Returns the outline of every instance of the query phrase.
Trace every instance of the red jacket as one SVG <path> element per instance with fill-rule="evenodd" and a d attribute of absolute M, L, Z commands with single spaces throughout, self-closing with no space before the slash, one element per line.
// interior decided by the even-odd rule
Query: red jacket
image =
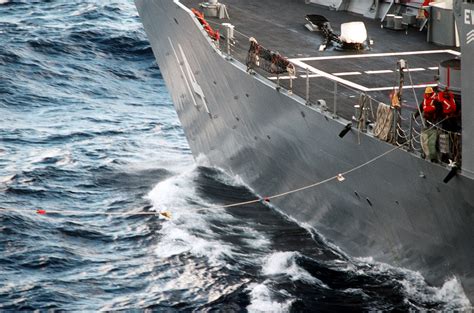
<path fill-rule="evenodd" d="M 435 102 L 438 98 L 436 93 L 428 94 L 424 93 L 424 99 L 422 104 L 422 108 L 423 114 L 425 118 L 429 118 L 434 117 L 434 116 L 436 112 Z"/>
<path fill-rule="evenodd" d="M 438 95 L 438 101 L 442 103 L 443 113 L 443 114 L 447 116 L 452 115 L 457 112 L 456 111 L 456 104 L 454 99 L 454 95 L 449 91 L 443 91 L 445 92 L 440 92 Z"/>

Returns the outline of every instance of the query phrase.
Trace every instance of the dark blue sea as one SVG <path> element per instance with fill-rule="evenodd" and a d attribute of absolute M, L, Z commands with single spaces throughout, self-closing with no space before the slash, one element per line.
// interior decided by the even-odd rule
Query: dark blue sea
<path fill-rule="evenodd" d="M 469 304 L 457 280 L 453 278 L 440 287 L 428 286 L 420 274 L 363 259 L 354 259 L 327 242 L 314 230 L 299 225 L 269 206 L 261 204 L 225 209 L 200 209 L 206 207 L 250 199 L 256 197 L 239 179 L 194 161 L 166 88 L 132 1 L 12 1 L 0 0 L 0 311 L 53 310 L 81 311 L 147 309 L 155 311 L 290 312 L 325 311 L 329 312 L 371 310 L 451 310 L 464 308 Z M 138 215 L 134 213 L 170 211 L 172 218 L 168 220 L 156 214 Z M 35 210 L 61 211 L 40 216 Z"/>

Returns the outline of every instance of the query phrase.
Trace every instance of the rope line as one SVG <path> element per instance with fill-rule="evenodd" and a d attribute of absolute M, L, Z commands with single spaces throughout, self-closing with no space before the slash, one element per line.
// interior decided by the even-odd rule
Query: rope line
<path fill-rule="evenodd" d="M 262 201 L 269 202 L 269 200 L 281 197 L 308 189 L 313 188 L 318 186 L 340 178 L 341 176 L 349 174 L 372 163 L 394 151 L 401 148 L 403 146 L 396 146 L 391 149 L 353 168 L 334 176 L 328 178 L 321 181 L 304 186 L 288 191 L 266 197 L 240 202 L 223 205 L 209 206 L 198 209 L 198 211 L 214 209 L 222 209 L 229 208 L 251 204 L 262 202 Z M 98 215 L 121 216 L 150 215 L 161 215 L 166 218 L 169 218 L 167 211 L 153 212 L 108 212 L 94 211 L 54 210 L 41 210 L 39 209 L 34 212 L 41 215 L 52 214 L 75 215 Z M 0 211 L 5 211 L 23 213 L 28 211 L 26 210 L 0 207 Z"/>
<path fill-rule="evenodd" d="M 274 199 L 315 187 L 329 182 L 333 180 L 345 179 L 344 176 L 349 174 L 375 162 L 376 161 L 393 152 L 400 149 L 421 135 L 415 136 L 414 137 L 402 144 L 398 145 L 371 159 L 361 164 L 341 173 L 318 182 L 303 186 L 295 189 L 265 197 L 223 205 L 208 206 L 196 209 L 199 211 L 214 209 L 222 209 L 235 207 L 262 202 L 270 202 L 270 199 Z M 162 216 L 167 219 L 171 219 L 171 215 L 168 211 L 150 212 L 117 212 L 87 211 L 82 211 L 66 210 L 62 211 L 58 210 L 45 210 L 39 209 L 34 212 L 41 215 L 52 214 L 75 215 L 77 214 L 84 215 L 98 215 L 121 216 L 150 215 Z M 28 210 L 0 207 L 0 211 L 5 211 L 23 213 Z M 436 127 L 445 120 L 432 125 L 428 130 Z"/>
<path fill-rule="evenodd" d="M 43 215 L 48 214 L 53 214 L 76 215 L 118 215 L 116 216 L 125 215 L 159 215 L 161 212 L 113 212 L 93 211 L 89 211 L 59 210 L 43 210 L 37 209 L 39 210 L 35 210 L 35 213 Z M 28 211 L 24 209 L 17 209 L 2 207 L 0 207 L 0 211 L 21 212 L 19 213 L 28 212 Z"/>

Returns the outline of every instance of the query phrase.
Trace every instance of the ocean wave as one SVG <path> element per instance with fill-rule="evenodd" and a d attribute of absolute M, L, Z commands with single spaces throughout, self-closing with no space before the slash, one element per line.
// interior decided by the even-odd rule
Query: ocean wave
<path fill-rule="evenodd" d="M 2 234 L 9 235 L 0 239 L 3 246 L 3 252 L 4 254 L 8 252 L 12 249 L 21 249 L 24 243 L 22 242 L 15 244 L 14 238 L 20 238 L 13 235 L 17 235 L 24 236 L 29 234 L 33 234 L 41 229 L 40 223 L 32 218 L 35 211 L 33 209 L 27 210 L 23 209 L 16 212 L 12 212 L 9 208 L 5 208 L 1 207 L 0 210 L 0 220 L 1 224 L 0 229 L 2 230 Z M 12 243 L 14 245 L 9 245 L 8 243 Z"/>
<path fill-rule="evenodd" d="M 44 141 L 50 143 L 54 143 L 55 141 L 62 142 L 80 140 L 91 139 L 95 139 L 101 136 L 106 137 L 122 135 L 124 131 L 118 130 L 114 130 L 110 129 L 108 130 L 86 131 L 77 131 L 65 133 L 58 133 L 52 134 L 43 139 Z"/>
<path fill-rule="evenodd" d="M 26 269 L 35 270 L 61 270 L 70 268 L 72 266 L 76 266 L 81 264 L 81 260 L 75 256 L 73 257 L 65 257 L 66 253 L 62 251 L 57 255 L 49 251 L 45 254 L 44 252 L 38 251 L 28 251 L 28 254 L 34 253 L 40 255 L 39 257 L 32 257 L 29 255 L 25 257 L 17 255 L 14 257 L 18 259 L 20 266 Z"/>
<path fill-rule="evenodd" d="M 81 223 L 78 223 L 69 221 L 65 222 L 61 226 L 56 228 L 56 231 L 60 233 L 61 236 L 68 236 L 72 238 L 70 239 L 77 240 L 90 240 L 96 242 L 94 243 L 101 242 L 111 242 L 115 239 L 106 233 L 98 229 L 94 229 L 93 227 L 89 226 L 85 226 Z"/>
<path fill-rule="evenodd" d="M 18 176 L 15 174 L 11 174 L 13 175 L 0 176 L 0 184 L 5 184 L 5 185 L 9 183 L 14 181 Z"/>
<path fill-rule="evenodd" d="M 193 182 L 193 178 L 199 177 L 196 167 L 169 178 L 157 184 L 148 195 L 156 211 L 170 211 L 173 217 L 172 220 L 165 222 L 160 230 L 161 238 L 159 247 L 156 248 L 155 253 L 162 258 L 168 258 L 175 255 L 180 255 L 184 253 L 190 253 L 195 256 L 207 258 L 211 264 L 225 264 L 225 259 L 232 257 L 232 247 L 219 240 L 216 240 L 214 234 L 210 229 L 209 224 L 203 214 L 198 210 L 210 205 L 195 192 L 197 185 Z M 221 210 L 220 215 L 226 215 Z"/>
<path fill-rule="evenodd" d="M 412 309 L 421 310 L 424 308 L 430 308 L 440 310 L 459 310 L 463 311 L 471 307 L 471 305 L 463 290 L 461 285 L 455 277 L 449 279 L 440 287 L 430 286 L 422 275 L 418 272 L 402 268 L 391 266 L 387 264 L 379 262 L 375 262 L 372 258 L 357 258 L 357 273 L 361 274 L 369 278 L 379 279 L 383 280 L 392 278 L 388 281 L 392 284 L 391 288 L 399 290 L 402 294 L 404 298 L 404 302 L 409 305 Z"/>
<path fill-rule="evenodd" d="M 102 47 L 104 51 L 116 53 L 124 53 L 136 56 L 151 56 L 153 55 L 150 44 L 148 42 L 143 36 L 144 35 L 139 36 L 138 34 L 130 34 L 126 35 L 122 35 L 109 37 L 105 38 L 101 37 L 101 39 L 97 41 Z"/>
<path fill-rule="evenodd" d="M 35 154 L 30 163 L 37 164 L 55 164 L 59 166 L 62 165 L 66 165 L 72 163 L 72 155 L 70 151 L 64 150 L 57 148 L 53 148 L 51 149 L 47 149 Z"/>
<path fill-rule="evenodd" d="M 108 71 L 109 72 L 115 76 L 121 79 L 130 79 L 135 80 L 139 78 L 139 76 L 134 72 L 130 70 L 119 69 L 113 68 L 109 68 Z"/>
<path fill-rule="evenodd" d="M 283 300 L 285 301 L 279 301 L 275 299 L 274 294 L 264 283 L 260 284 L 253 283 L 249 286 L 248 290 L 250 294 L 251 302 L 246 308 L 249 312 L 289 312 L 293 299 Z"/>
<path fill-rule="evenodd" d="M 156 183 L 165 179 L 172 175 L 170 171 L 164 168 L 147 168 L 143 169 L 133 169 L 130 171 L 117 171 L 113 169 L 103 172 L 103 174 L 98 174 L 94 179 L 95 184 L 104 188 L 111 187 L 120 187 L 126 190 L 129 189 L 149 188 L 155 185 Z"/>
<path fill-rule="evenodd" d="M 144 36 L 144 33 L 130 32 L 123 34 L 116 34 L 114 30 L 110 30 L 94 28 L 85 29 L 81 28 L 73 29 L 65 40 L 83 48 L 88 48 L 105 53 L 109 53 L 115 55 L 115 57 L 123 56 L 144 57 L 152 57 L 153 53 L 150 45 Z"/>
<path fill-rule="evenodd" d="M 300 280 L 307 283 L 312 284 L 317 284 L 322 287 L 329 288 L 324 284 L 320 280 L 313 276 L 303 268 L 298 265 L 296 260 L 301 255 L 297 252 L 291 251 L 286 251 L 284 252 L 275 252 L 270 255 L 266 258 L 262 267 L 263 274 L 270 276 L 284 275 L 289 277 L 292 281 Z"/>
<path fill-rule="evenodd" d="M 62 53 L 65 54 L 70 54 L 74 53 L 75 47 L 74 45 L 69 45 L 60 40 L 47 39 L 41 38 L 35 38 L 27 40 L 27 44 L 35 51 L 52 56 L 57 55 Z"/>
<path fill-rule="evenodd" d="M 22 56 L 19 54 L 6 47 L 0 47 L 0 65 L 5 66 L 18 64 L 22 62 Z"/>

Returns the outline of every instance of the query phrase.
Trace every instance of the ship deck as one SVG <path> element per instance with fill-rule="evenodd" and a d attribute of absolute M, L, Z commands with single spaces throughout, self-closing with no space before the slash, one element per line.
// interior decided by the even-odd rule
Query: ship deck
<path fill-rule="evenodd" d="M 327 109 L 348 120 L 353 116 L 355 106 L 361 93 L 369 95 L 375 105 L 379 102 L 389 103 L 389 95 L 398 84 L 397 61 L 404 58 L 407 62 L 410 70 L 405 75 L 405 82 L 403 94 L 403 106 L 405 114 L 416 110 L 416 98 L 421 99 L 425 87 L 436 83 L 438 65 L 441 61 L 459 56 L 459 49 L 431 44 L 426 41 L 426 29 L 422 31 L 412 27 L 399 31 L 381 28 L 380 20 L 371 19 L 349 12 L 331 10 L 325 7 L 313 4 L 306 4 L 301 0 L 264 0 L 260 1 L 242 0 L 225 0 L 230 19 L 220 19 L 206 17 L 213 28 L 220 30 L 221 34 L 226 34 L 220 23 L 229 22 L 235 26 L 236 41 L 232 51 L 232 56 L 245 64 L 249 46 L 248 37 L 255 37 L 261 45 L 268 49 L 279 52 L 297 66 L 296 78 L 292 80 L 292 91 L 303 98 L 307 97 L 306 80 L 309 79 L 309 102 L 315 104 L 320 98 L 326 101 Z M 324 51 L 319 51 L 319 46 L 325 41 L 319 32 L 312 32 L 305 28 L 307 14 L 317 14 L 325 16 L 336 33 L 340 33 L 340 25 L 347 22 L 360 21 L 364 22 L 369 38 L 375 42 L 370 48 L 362 51 L 339 50 L 329 47 Z M 191 0 L 180 1 L 190 8 L 199 8 L 200 1 Z M 278 81 L 284 89 L 289 89 L 289 77 L 282 75 Z M 259 73 L 276 82 L 276 76 L 259 70 Z M 225 52 L 225 41 L 221 41 L 221 47 Z"/>

